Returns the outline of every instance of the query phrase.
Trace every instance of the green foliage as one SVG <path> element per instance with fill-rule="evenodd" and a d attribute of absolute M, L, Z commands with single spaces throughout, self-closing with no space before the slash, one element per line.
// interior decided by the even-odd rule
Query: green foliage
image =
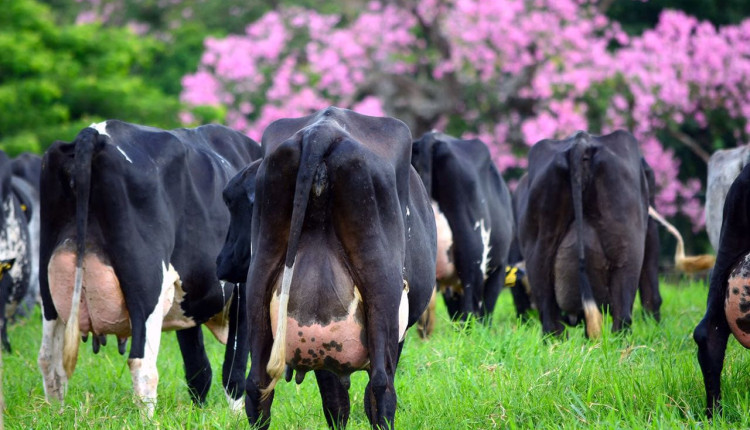
<path fill-rule="evenodd" d="M 442 301 L 438 306 L 438 324 L 432 338 L 423 342 L 413 330 L 409 333 L 395 379 L 398 402 L 396 427 L 411 429 L 546 428 L 749 428 L 747 388 L 748 352 L 730 338 L 723 375 L 724 414 L 710 423 L 704 417 L 704 390 L 691 333 L 705 311 L 706 284 L 681 280 L 678 285 L 661 282 L 664 301 L 661 324 L 644 317 L 637 304 L 631 333 L 614 335 L 606 330 L 601 341 L 588 341 L 581 326 L 566 330 L 566 339 L 543 339 L 537 317 L 525 323 L 515 319 L 510 293 L 501 294 L 492 328 L 478 325 L 462 330 L 448 322 Z M 46 404 L 36 360 L 41 336 L 41 320 L 38 309 L 32 318 L 10 327 L 11 354 L 4 354 L 4 391 L 7 407 L 5 419 L 7 429 L 46 428 L 160 428 L 165 429 L 248 428 L 244 413 L 230 414 L 221 387 L 220 372 L 223 349 L 207 330 L 204 334 L 214 373 L 206 407 L 192 407 L 185 384 L 179 348 L 173 333 L 163 333 L 158 363 L 160 375 L 158 404 L 153 422 L 141 417 L 132 399 L 132 389 L 126 357 L 119 356 L 113 341 L 95 357 L 89 344 L 82 344 L 79 362 L 68 389 L 64 407 Z M 282 382 L 277 386 L 272 411 L 272 429 L 326 429 L 315 378 L 310 373 L 301 385 Z M 368 374 L 359 371 L 352 376 L 350 429 L 370 429 L 362 404 Z"/>
<path fill-rule="evenodd" d="M 631 34 L 638 34 L 655 25 L 662 10 L 667 9 L 681 10 L 702 20 L 707 20 L 718 26 L 730 24 L 737 24 L 750 14 L 750 3 L 746 0 L 653 0 L 646 1 L 629 0 L 625 1 L 613 1 L 606 14 L 610 17 L 622 23 L 625 30 Z"/>
<path fill-rule="evenodd" d="M 73 26 L 56 25 L 48 8 L 33 0 L 14 0 L 6 7 L 0 8 L 0 50 L 5 54 L 0 57 L 0 130 L 0 147 L 12 155 L 24 151 L 41 152 L 56 139 L 71 140 L 79 130 L 94 121 L 112 118 L 170 128 L 178 125 L 177 116 L 179 104 L 175 96 L 165 96 L 165 91 L 142 77 L 154 70 L 153 58 L 164 50 L 164 44 L 151 37 L 134 37 L 132 32 L 124 28 L 103 28 L 97 25 Z"/>

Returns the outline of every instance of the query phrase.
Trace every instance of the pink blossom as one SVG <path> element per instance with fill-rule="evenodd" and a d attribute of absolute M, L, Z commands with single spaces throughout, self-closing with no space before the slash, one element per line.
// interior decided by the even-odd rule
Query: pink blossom
<path fill-rule="evenodd" d="M 359 113 L 366 115 L 373 116 L 384 116 L 386 115 L 383 108 L 382 103 L 377 97 L 371 96 L 367 96 L 362 100 L 352 106 L 352 110 Z"/>
<path fill-rule="evenodd" d="M 618 88 L 601 115 L 601 133 L 627 127 L 640 141 L 644 156 L 654 169 L 657 182 L 656 208 L 668 215 L 682 213 L 700 228 L 700 182 L 681 180 L 679 159 L 656 138 L 666 127 L 679 127 L 688 120 L 709 131 L 710 111 L 721 108 L 741 125 L 731 132 L 742 138 L 750 133 L 750 92 L 747 87 L 750 77 L 750 19 L 735 26 L 717 28 L 679 11 L 663 11 L 656 26 L 639 36 L 628 37 L 618 25 L 599 12 L 590 0 L 424 0 L 415 3 L 372 1 L 357 15 L 343 21 L 339 15 L 326 15 L 297 7 L 280 7 L 247 26 L 245 34 L 206 40 L 203 58 L 196 73 L 184 77 L 182 100 L 189 104 L 226 104 L 228 120 L 256 138 L 275 118 L 299 116 L 329 105 L 351 108 L 371 115 L 394 114 L 383 110 L 394 103 L 371 94 L 373 83 L 394 76 L 412 81 L 429 80 L 441 91 L 450 82 L 457 82 L 460 91 L 453 111 L 436 113 L 433 128 L 465 124 L 462 137 L 475 136 L 488 143 L 494 161 L 502 169 L 525 166 L 525 150 L 540 139 L 563 138 L 580 129 L 592 131 L 589 100 L 605 98 L 602 88 Z M 421 22 L 441 36 L 448 49 L 443 53 L 426 37 Z M 621 47 L 613 51 L 607 48 L 614 42 Z"/>

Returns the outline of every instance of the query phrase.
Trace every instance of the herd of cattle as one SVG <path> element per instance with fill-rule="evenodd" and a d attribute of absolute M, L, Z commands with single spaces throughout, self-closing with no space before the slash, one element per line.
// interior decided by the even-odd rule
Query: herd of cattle
<path fill-rule="evenodd" d="M 8 352 L 7 323 L 41 300 L 43 317 L 42 339 L 38 359 L 47 398 L 62 401 L 77 360 L 80 340 L 91 336 L 94 353 L 114 334 L 122 355 L 131 339 L 128 359 L 134 390 L 149 417 L 155 410 L 158 380 L 156 364 L 162 330 L 176 330 L 190 395 L 196 404 L 204 403 L 212 376 L 200 325 L 206 325 L 226 349 L 221 378 L 231 407 L 245 410 L 250 424 L 268 428 L 275 384 L 283 378 L 301 383 L 308 371 L 315 373 L 329 427 L 345 427 L 349 416 L 349 376 L 357 369 L 369 372 L 364 409 L 373 427 L 393 427 L 396 404 L 394 378 L 407 328 L 419 321 L 420 335 L 428 336 L 433 326 L 436 292 L 441 292 L 451 319 L 489 321 L 504 284 L 510 286 L 519 315 L 536 306 L 544 333 L 561 334 L 564 325 L 583 321 L 589 338 L 601 335 L 603 308 L 612 314 L 614 331 L 628 328 L 637 290 L 645 310 L 659 319 L 661 300 L 658 285 L 659 240 L 654 203 L 654 173 L 642 157 L 637 140 L 624 130 L 600 137 L 579 132 L 564 140 L 542 140 L 530 148 L 527 171 L 512 195 L 480 140 L 461 140 L 433 131 L 413 142 L 408 126 L 396 119 L 371 117 L 332 107 L 306 117 L 278 120 L 265 129 L 261 144 L 219 124 L 169 131 L 112 120 L 85 127 L 71 143 L 55 142 L 43 156 L 24 155 L 12 160 L 0 153 L 0 189 L 3 205 L 0 229 L 0 328 L 3 348 Z M 750 173 L 746 147 L 741 154 L 716 153 L 709 164 L 707 228 L 718 253 L 710 282 L 706 315 L 694 332 L 705 382 L 709 416 L 718 408 L 724 353 L 730 331 L 745 347 L 750 347 Z"/>

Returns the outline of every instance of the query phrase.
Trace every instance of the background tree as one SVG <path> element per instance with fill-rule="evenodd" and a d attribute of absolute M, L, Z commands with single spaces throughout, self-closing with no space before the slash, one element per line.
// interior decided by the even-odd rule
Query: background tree
<path fill-rule="evenodd" d="M 406 121 L 416 136 L 433 127 L 458 135 L 478 136 L 491 145 L 496 163 L 505 170 L 524 166 L 526 148 L 542 138 L 561 138 L 581 128 L 597 133 L 626 127 L 642 141 L 644 155 L 657 173 L 659 209 L 667 215 L 682 214 L 699 230 L 703 220 L 699 195 L 705 170 L 691 168 L 681 175 L 681 158 L 697 157 L 703 164 L 710 150 L 747 140 L 750 97 L 745 89 L 750 73 L 750 54 L 744 41 L 750 36 L 750 22 L 719 28 L 677 11 L 663 11 L 655 28 L 631 37 L 593 3 L 569 0 L 435 1 L 371 3 L 355 17 L 344 17 L 288 6 L 271 11 L 247 27 L 244 34 L 206 40 L 206 48 L 197 72 L 184 77 L 182 99 L 189 104 L 227 106 L 226 122 L 258 139 L 266 125 L 279 117 L 303 115 L 332 103 L 375 114 L 387 113 Z"/>
<path fill-rule="evenodd" d="M 579 128 L 603 133 L 620 126 L 635 132 L 659 177 L 659 207 L 684 229 L 701 227 L 701 191 L 705 176 L 705 156 L 716 149 L 747 142 L 747 40 L 750 3 L 740 0 L 657 0 L 645 1 L 511 0 L 339 1 L 321 3 L 310 0 L 241 1 L 167 0 L 18 0 L 0 10 L 0 43 L 6 54 L 0 58 L 0 106 L 6 114 L 0 119 L 0 141 L 4 149 L 42 151 L 53 139 L 70 139 L 89 122 L 111 117 L 168 128 L 183 123 L 224 122 L 258 137 L 264 126 L 279 116 L 300 115 L 332 103 L 375 114 L 387 113 L 407 121 L 416 136 L 433 127 L 458 135 L 481 137 L 491 145 L 496 162 L 511 182 L 523 172 L 527 148 L 541 137 L 561 137 Z M 178 118 L 180 100 L 191 105 Z M 682 8 L 697 18 L 664 8 Z"/>
<path fill-rule="evenodd" d="M 174 97 L 169 97 L 158 87 L 145 81 L 143 77 L 149 73 L 155 53 L 164 49 L 164 44 L 150 37 L 135 37 L 130 30 L 123 28 L 103 28 L 98 25 L 61 26 L 55 23 L 49 8 L 33 0 L 16 0 L 5 4 L 0 10 L 0 79 L 0 134 L 4 150 L 12 155 L 22 151 L 40 152 L 57 139 L 72 139 L 79 130 L 94 121 L 112 117 L 138 122 L 176 126 L 179 103 Z"/>

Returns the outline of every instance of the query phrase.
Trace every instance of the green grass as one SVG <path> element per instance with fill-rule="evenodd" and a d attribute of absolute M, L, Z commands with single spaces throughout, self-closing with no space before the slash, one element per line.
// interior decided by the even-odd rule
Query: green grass
<path fill-rule="evenodd" d="M 631 334 L 613 335 L 607 330 L 599 342 L 585 340 L 581 326 L 567 330 L 567 339 L 542 339 L 538 319 L 524 323 L 515 319 L 510 293 L 502 293 L 492 327 L 477 326 L 461 331 L 447 322 L 443 306 L 437 308 L 440 318 L 434 336 L 426 342 L 418 338 L 414 330 L 408 336 L 396 378 L 398 401 L 395 426 L 404 429 L 571 428 L 683 428 L 687 427 L 750 428 L 750 401 L 747 388 L 750 381 L 750 356 L 736 341 L 730 340 L 723 376 L 724 415 L 710 424 L 704 417 L 704 389 L 691 332 L 704 313 L 707 287 L 701 282 L 682 281 L 677 285 L 662 285 L 664 300 L 661 324 L 644 317 L 637 304 Z M 174 334 L 164 334 L 158 363 L 160 375 L 158 404 L 153 422 L 142 418 L 132 399 L 132 389 L 126 360 L 111 343 L 95 356 L 89 343 L 82 345 L 78 366 L 70 382 L 64 407 L 45 403 L 41 376 L 36 363 L 41 333 L 39 311 L 33 318 L 11 327 L 10 338 L 15 351 L 4 356 L 5 425 L 11 429 L 35 429 L 144 428 L 227 429 L 248 427 L 244 414 L 229 412 L 220 383 L 222 346 L 205 332 L 215 378 L 205 408 L 193 408 L 185 386 L 181 358 Z M 279 383 L 272 411 L 272 429 L 317 429 L 326 427 L 314 378 L 310 374 L 302 384 Z M 350 392 L 352 407 L 349 429 L 370 428 L 362 407 L 366 372 L 354 373 Z"/>

